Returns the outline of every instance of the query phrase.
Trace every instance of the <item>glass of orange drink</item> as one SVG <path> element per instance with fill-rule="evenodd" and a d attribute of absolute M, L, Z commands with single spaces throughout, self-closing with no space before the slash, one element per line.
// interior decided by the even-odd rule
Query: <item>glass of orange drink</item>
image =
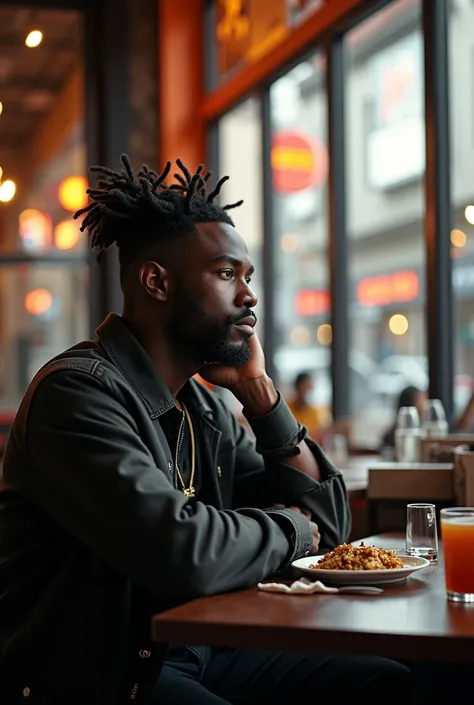
<path fill-rule="evenodd" d="M 447 595 L 448 599 L 455 602 L 474 603 L 474 507 L 455 507 L 441 510 L 441 531 L 444 550 L 445 571 Z"/>

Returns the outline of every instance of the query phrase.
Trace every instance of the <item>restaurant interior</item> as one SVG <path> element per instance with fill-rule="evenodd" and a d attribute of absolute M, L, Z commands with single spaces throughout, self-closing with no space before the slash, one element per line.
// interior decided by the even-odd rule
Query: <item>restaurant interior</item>
<path fill-rule="evenodd" d="M 193 166 L 204 161 L 211 171 L 231 175 L 225 198 L 245 201 L 234 217 L 255 265 L 253 285 L 259 298 L 258 325 L 269 372 L 286 399 L 291 400 L 298 373 L 312 376 L 305 403 L 318 410 L 319 427 L 313 432 L 330 456 L 347 468 L 347 481 L 365 515 L 369 464 L 395 458 L 382 440 L 395 424 L 401 391 L 411 386 L 442 403 L 450 433 L 474 431 L 470 405 L 474 387 L 474 159 L 472 66 L 474 2 L 458 0 L 438 4 L 419 0 L 380 2 L 302 0 L 192 1 L 182 12 L 168 0 L 89 4 L 60 2 L 1 3 L 0 74 L 1 125 L 0 248 L 0 425 L 4 440 L 26 386 L 40 367 L 59 351 L 90 335 L 109 311 L 122 309 L 115 252 L 98 264 L 71 213 L 87 204 L 88 163 L 114 164 L 123 151 L 154 169 L 179 155 Z M 232 397 L 218 390 L 236 413 L 241 414 Z"/>
<path fill-rule="evenodd" d="M 285 399 L 293 403 L 301 373 L 309 384 L 293 408 L 308 407 L 318 420 L 308 431 L 344 475 L 352 514 L 351 541 L 387 532 L 406 532 L 407 503 L 429 503 L 441 525 L 441 512 L 452 506 L 474 506 L 474 0 L 164 0 L 46 0 L 18 2 L 0 0 L 0 428 L 3 446 L 27 385 L 45 362 L 77 341 L 93 337 L 96 326 L 111 311 L 122 312 L 117 252 L 111 247 L 98 262 L 72 213 L 88 204 L 89 164 L 105 164 L 116 169 L 121 153 L 129 154 L 133 163 L 161 171 L 166 160 L 180 158 L 194 169 L 202 162 L 215 174 L 231 176 L 223 188 L 226 202 L 245 201 L 233 216 L 256 268 L 252 284 L 258 297 L 258 332 L 264 348 L 268 372 Z M 187 636 L 179 612 L 155 622 L 155 633 Z M 222 640 L 233 602 L 220 602 L 210 643 Z M 242 409 L 229 392 L 214 388 L 243 424 Z M 415 654 L 415 645 L 401 640 L 379 651 Z M 287 627 L 285 645 L 295 644 L 298 630 Z M 262 647 L 269 641 L 257 627 L 253 636 Z M 405 391 L 422 396 L 401 404 Z"/>

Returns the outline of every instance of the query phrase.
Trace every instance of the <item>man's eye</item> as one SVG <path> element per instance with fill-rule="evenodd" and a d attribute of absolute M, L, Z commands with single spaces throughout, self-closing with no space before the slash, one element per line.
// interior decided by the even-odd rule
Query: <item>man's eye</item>
<path fill-rule="evenodd" d="M 246 284 L 250 284 L 252 280 L 253 279 L 249 276 L 250 277 L 246 277 L 245 280 L 248 283 Z"/>
<path fill-rule="evenodd" d="M 233 277 L 234 273 L 232 269 L 228 269 L 226 270 L 222 270 L 218 273 L 226 279 L 230 279 Z"/>

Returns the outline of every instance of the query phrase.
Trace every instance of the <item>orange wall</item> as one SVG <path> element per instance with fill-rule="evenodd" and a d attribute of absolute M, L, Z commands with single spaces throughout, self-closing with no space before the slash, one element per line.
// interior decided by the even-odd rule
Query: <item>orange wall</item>
<path fill-rule="evenodd" d="M 159 157 L 161 163 L 180 157 L 187 166 L 194 170 L 205 158 L 205 125 L 201 115 L 204 92 L 204 0 L 158 0 L 159 89 Z"/>

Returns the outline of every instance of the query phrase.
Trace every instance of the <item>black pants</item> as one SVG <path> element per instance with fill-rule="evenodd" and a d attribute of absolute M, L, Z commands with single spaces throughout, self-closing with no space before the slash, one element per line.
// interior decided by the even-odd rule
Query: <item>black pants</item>
<path fill-rule="evenodd" d="M 292 702 L 300 697 L 302 702 L 324 702 L 323 697 L 332 705 L 346 705 L 355 699 L 365 705 L 379 704 L 388 698 L 394 702 L 398 698 L 405 705 L 413 702 L 413 685 L 410 670 L 401 664 L 383 658 L 356 656 L 339 656 L 318 654 L 269 652 L 269 651 L 199 648 L 198 655 L 184 648 L 174 647 L 170 652 L 148 705 L 231 705 L 274 705 Z"/>

